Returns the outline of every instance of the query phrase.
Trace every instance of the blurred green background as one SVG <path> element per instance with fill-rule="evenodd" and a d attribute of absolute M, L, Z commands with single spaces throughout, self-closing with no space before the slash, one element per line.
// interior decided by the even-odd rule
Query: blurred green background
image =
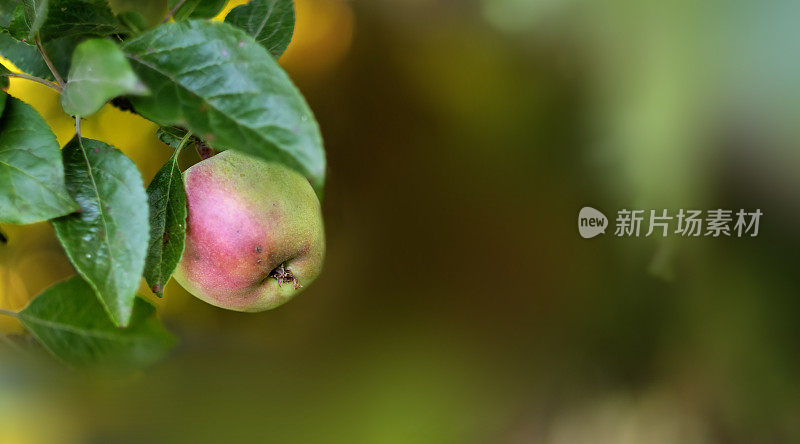
<path fill-rule="evenodd" d="M 296 36 L 281 62 L 306 96 L 322 127 L 330 167 L 324 205 L 329 252 L 323 276 L 296 300 L 276 310 L 256 315 L 223 311 L 190 297 L 173 281 L 158 304 L 163 320 L 181 341 L 170 358 L 148 371 L 124 377 L 77 373 L 52 362 L 20 358 L 9 348 L 0 350 L 0 442 L 12 442 L 579 443 L 800 443 L 800 273 L 800 198 L 800 125 L 800 32 L 795 1 L 464 0 L 297 0 Z M 576 214 L 586 204 L 600 209 L 613 219 L 617 209 L 762 209 L 759 237 L 722 239 L 578 237 Z M 0 247 L 0 308 L 19 309 L 43 289 L 73 272 L 48 224 L 2 227 L 10 242 Z M 156 139 L 154 125 L 108 106 L 82 126 L 86 137 L 103 137 L 134 159 L 147 183 L 171 152 Z M 65 144 L 73 126 L 48 88 L 13 78 L 10 92 L 37 107 Z M 0 332 L 20 333 L 12 319 L 0 319 Z"/>

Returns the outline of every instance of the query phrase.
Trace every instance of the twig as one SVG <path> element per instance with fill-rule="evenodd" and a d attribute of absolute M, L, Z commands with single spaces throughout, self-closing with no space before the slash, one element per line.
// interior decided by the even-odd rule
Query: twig
<path fill-rule="evenodd" d="M 76 116 L 75 117 L 75 122 L 76 134 L 78 138 L 81 138 L 81 132 L 80 121 L 80 117 Z"/>
<path fill-rule="evenodd" d="M 192 133 L 188 131 L 185 135 L 181 140 L 176 150 L 175 154 L 177 155 L 185 146 L 191 138 L 192 137 Z"/>
<path fill-rule="evenodd" d="M 41 78 L 26 74 L 22 73 L 0 73 L 0 76 L 15 77 L 21 78 L 33 81 L 44 85 L 54 89 L 59 92 L 62 92 L 62 87 L 58 84 L 49 81 Z"/>
<path fill-rule="evenodd" d="M 177 11 L 182 5 L 185 1 L 186 0 L 180 0 L 173 9 L 169 11 L 166 17 L 162 20 L 162 24 L 167 22 L 171 18 L 172 18 Z"/>
<path fill-rule="evenodd" d="M 35 41 L 40 52 L 45 62 L 59 85 L 63 89 L 65 83 L 57 71 L 55 67 L 47 55 L 41 43 L 40 35 L 37 33 L 35 37 Z"/>
<path fill-rule="evenodd" d="M 202 140 L 198 138 L 196 141 L 195 147 L 198 153 L 202 160 L 205 160 L 209 158 L 214 156 L 214 151 L 207 143 Z"/>
<path fill-rule="evenodd" d="M 8 310 L 0 308 L 0 314 L 14 317 L 18 317 L 18 313 Z"/>

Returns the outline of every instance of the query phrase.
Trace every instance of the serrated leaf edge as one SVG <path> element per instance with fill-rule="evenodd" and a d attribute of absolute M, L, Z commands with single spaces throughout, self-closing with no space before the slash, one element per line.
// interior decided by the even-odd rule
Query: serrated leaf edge
<path fill-rule="evenodd" d="M 90 286 L 94 291 L 96 296 L 114 324 L 124 329 L 129 323 L 133 308 L 133 302 L 130 306 L 130 312 L 127 319 L 123 320 L 118 318 L 112 311 L 108 304 L 103 298 L 97 286 L 84 270 L 78 265 L 70 249 L 64 247 L 64 250 L 77 272 Z M 83 158 L 87 166 L 89 178 L 91 179 L 92 187 L 99 203 L 100 198 L 94 172 L 83 145 L 83 137 L 75 136 L 79 138 L 79 144 Z M 108 239 L 108 231 L 105 210 L 100 204 L 99 209 L 103 223 L 104 233 L 103 240 L 109 252 L 109 262 L 114 262 L 111 246 Z M 116 282 L 113 272 L 110 277 Z M 133 298 L 134 303 L 136 295 L 134 291 Z M 118 150 L 110 145 L 109 145 L 113 150 Z"/>
<path fill-rule="evenodd" d="M 176 168 L 179 170 L 177 161 L 178 155 L 185 143 L 190 138 L 191 134 L 188 131 L 180 145 L 174 152 L 169 161 L 171 164 L 169 172 L 169 181 L 167 185 L 167 197 L 166 197 L 168 204 L 164 208 L 164 213 L 166 213 L 166 209 L 172 196 L 171 191 L 173 178 L 173 174 Z M 161 290 L 155 293 L 160 297 L 163 297 L 163 290 L 171 274 L 165 280 L 162 274 L 162 267 L 160 266 L 163 262 L 163 247 L 158 250 L 158 275 L 157 282 L 153 283 L 148 281 L 148 285 L 161 285 Z M 166 216 L 165 221 L 161 230 L 162 233 L 166 232 Z M 184 247 L 181 251 L 181 259 L 185 248 L 185 242 Z M 180 257 L 178 261 L 180 263 Z"/>

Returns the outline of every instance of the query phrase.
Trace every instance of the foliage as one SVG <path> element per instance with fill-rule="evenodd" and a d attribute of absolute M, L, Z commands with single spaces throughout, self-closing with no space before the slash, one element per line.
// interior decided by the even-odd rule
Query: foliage
<path fill-rule="evenodd" d="M 47 84 L 60 92 L 62 109 L 76 119 L 76 136 L 60 151 L 52 131 L 33 108 L 14 97 L 0 96 L 0 222 L 20 225 L 49 219 L 77 275 L 44 291 L 18 314 L 0 310 L 0 314 L 16 316 L 44 347 L 62 361 L 74 366 L 98 364 L 148 365 L 165 354 L 174 341 L 155 317 L 155 308 L 135 295 L 142 276 L 159 297 L 183 253 L 187 209 L 183 181 L 177 160 L 180 150 L 201 140 L 216 150 L 233 149 L 281 163 L 304 174 L 320 193 L 324 184 L 325 156 L 317 123 L 304 98 L 274 59 L 284 51 L 293 33 L 294 9 L 291 0 L 256 0 L 234 9 L 222 24 L 203 20 L 219 13 L 227 2 L 220 0 L 169 0 L 169 14 L 160 25 L 149 27 L 135 7 L 115 16 L 105 0 L 0 0 L 0 53 L 26 74 L 0 69 L 1 86 L 7 86 L 8 76 L 19 76 Z M 157 136 L 175 151 L 146 189 L 135 164 L 124 153 L 101 141 L 80 137 L 80 119 L 92 115 L 110 100 L 132 104 L 132 111 L 162 126 Z"/>
<path fill-rule="evenodd" d="M 56 138 L 44 120 L 32 107 L 13 97 L 8 97 L 3 93 L 4 104 L 2 117 L 0 117 L 0 185 L 2 189 L 0 196 L 0 222 L 19 224 L 23 224 L 46 220 L 73 212 L 80 207 L 68 196 L 64 181 L 64 170 Z"/>
<path fill-rule="evenodd" d="M 187 143 L 190 136 L 187 132 L 180 141 L 174 146 L 175 150 L 169 161 L 161 168 L 152 181 L 147 190 L 150 212 L 150 244 L 145 267 L 144 276 L 154 293 L 161 297 L 166 284 L 181 258 L 184 248 L 185 234 L 185 223 L 187 215 L 186 202 L 186 196 L 179 167 L 177 162 L 180 151 Z"/>
<path fill-rule="evenodd" d="M 62 149 L 67 188 L 71 196 L 80 206 L 80 211 L 51 221 L 58 238 L 76 270 L 92 287 L 114 323 L 122 327 L 128 324 L 135 295 L 143 270 L 147 247 L 148 236 L 146 196 L 141 177 L 133 162 L 120 151 L 102 142 L 77 136 Z"/>
<path fill-rule="evenodd" d="M 106 316 L 103 308 L 92 294 L 92 290 L 87 283 L 78 277 L 73 277 L 46 290 L 17 315 L 22 324 L 49 350 L 61 360 L 73 366 L 83 366 L 88 364 L 145 365 L 155 361 L 169 350 L 174 340 L 155 317 L 155 307 L 146 301 L 137 297 L 133 306 L 130 327 L 123 329 L 118 328 Z"/>
<path fill-rule="evenodd" d="M 113 42 L 102 39 L 91 39 L 83 42 L 75 48 L 69 73 L 61 98 L 61 103 L 65 112 L 73 116 L 82 117 L 94 114 L 110 99 L 125 94 L 146 94 L 150 91 L 141 83 L 133 72 L 124 54 Z"/>
<path fill-rule="evenodd" d="M 259 43 L 271 52 L 275 57 L 279 57 L 286 49 L 291 39 L 294 30 L 295 16 L 293 4 L 290 0 L 252 0 L 248 4 L 237 6 L 226 16 L 225 21 L 243 29 Z"/>
<path fill-rule="evenodd" d="M 136 111 L 159 124 L 182 126 L 196 134 L 217 150 L 234 149 L 272 161 L 278 161 L 308 176 L 318 190 L 324 182 L 325 160 L 319 129 L 307 104 L 289 78 L 264 48 L 242 30 L 225 23 L 189 20 L 182 22 L 163 25 L 125 42 L 123 46 L 134 70 L 155 94 L 131 97 Z"/>

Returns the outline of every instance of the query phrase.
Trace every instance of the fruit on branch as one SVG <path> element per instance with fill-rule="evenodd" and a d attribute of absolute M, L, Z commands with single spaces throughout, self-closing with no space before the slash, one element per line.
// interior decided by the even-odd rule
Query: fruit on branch
<path fill-rule="evenodd" d="M 189 292 L 212 305 L 237 311 L 252 312 L 267 310 L 285 303 L 313 281 L 320 273 L 325 251 L 324 231 L 319 201 L 307 180 L 299 174 L 278 164 L 265 162 L 233 151 L 226 151 L 198 163 L 185 171 L 184 176 L 188 212 L 185 251 L 173 277 Z"/>

